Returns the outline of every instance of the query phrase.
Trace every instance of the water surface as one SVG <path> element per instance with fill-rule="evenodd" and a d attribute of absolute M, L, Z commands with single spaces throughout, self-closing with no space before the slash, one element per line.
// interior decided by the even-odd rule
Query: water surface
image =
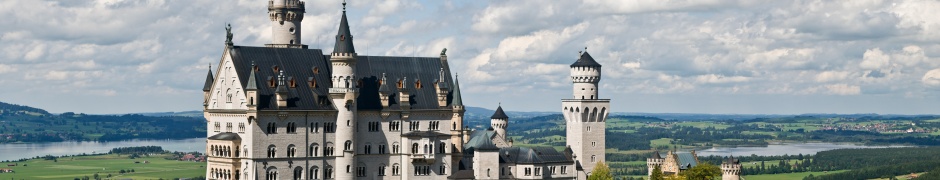
<path fill-rule="evenodd" d="M 699 149 L 695 151 L 698 156 L 711 156 L 709 155 L 726 156 L 730 155 L 739 156 L 749 156 L 753 154 L 760 156 L 790 155 L 805 154 L 803 155 L 812 154 L 816 154 L 817 152 L 836 149 L 847 149 L 870 148 L 907 147 L 905 146 L 870 146 L 842 143 L 789 143 L 785 144 L 771 144 L 766 147 L 716 147 L 705 149 Z"/>
<path fill-rule="evenodd" d="M 73 155 L 85 153 L 89 154 L 94 153 L 105 153 L 116 147 L 153 146 L 161 146 L 164 150 L 186 152 L 205 152 L 206 138 L 190 138 L 192 139 L 172 140 L 135 140 L 108 142 L 95 142 L 91 141 L 73 142 L 58 142 L 36 143 L 10 144 L 0 144 L 0 161 L 7 160 L 15 160 L 32 157 L 50 155 L 56 156 L 69 155 Z"/>

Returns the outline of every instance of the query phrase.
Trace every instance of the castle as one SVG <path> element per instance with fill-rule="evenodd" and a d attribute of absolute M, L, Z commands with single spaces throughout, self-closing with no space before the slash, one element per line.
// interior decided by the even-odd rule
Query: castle
<path fill-rule="evenodd" d="M 601 67 L 587 52 L 582 53 L 576 62 L 570 66 L 574 93 L 571 99 L 562 99 L 562 106 L 567 128 L 567 148 L 560 152 L 550 148 L 534 148 L 512 147 L 512 141 L 507 139 L 508 116 L 498 107 L 489 129 L 473 131 L 463 126 L 464 108 L 457 78 L 452 78 L 445 49 L 438 57 L 361 56 L 356 52 L 346 14 L 345 3 L 335 39 L 334 50 L 328 54 L 319 49 L 310 49 L 301 42 L 301 24 L 306 9 L 303 0 L 269 0 L 267 5 L 272 28 L 273 42 L 260 47 L 234 45 L 230 25 L 218 67 L 207 75 L 204 87 L 204 116 L 207 121 L 207 179 L 535 179 L 586 179 L 596 163 L 605 161 L 605 123 L 609 110 L 609 99 L 599 99 L 597 91 Z"/>
<path fill-rule="evenodd" d="M 678 175 L 681 172 L 689 169 L 699 164 L 698 157 L 693 149 L 692 151 L 688 152 L 667 151 L 665 155 L 660 154 L 658 151 L 653 153 L 652 157 L 647 158 L 648 178 L 651 177 L 656 167 L 659 167 L 663 175 L 668 176 Z M 727 160 L 723 161 L 720 167 L 722 174 L 722 180 L 740 180 L 741 165 L 738 159 L 736 159 L 731 155 Z"/>

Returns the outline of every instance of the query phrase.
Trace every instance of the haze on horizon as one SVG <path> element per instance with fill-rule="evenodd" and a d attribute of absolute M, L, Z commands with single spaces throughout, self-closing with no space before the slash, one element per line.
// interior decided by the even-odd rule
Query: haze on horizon
<path fill-rule="evenodd" d="M 561 99 L 571 95 L 568 67 L 585 47 L 604 66 L 599 97 L 613 99 L 611 107 L 617 112 L 746 114 L 859 113 L 900 114 L 940 114 L 940 18 L 940 2 L 927 0 L 823 1 L 808 0 L 788 1 L 759 0 L 755 1 L 719 0 L 699 1 L 621 0 L 505 1 L 403 0 L 349 0 L 349 20 L 360 55 L 414 56 L 437 56 L 444 47 L 448 49 L 449 62 L 459 77 L 466 105 L 494 109 L 500 101 L 507 111 L 558 111 Z M 54 113 L 69 112 L 108 114 L 201 110 L 201 89 L 209 65 L 216 67 L 222 52 L 226 23 L 232 23 L 235 45 L 260 47 L 272 40 L 265 1 L 253 0 L 226 1 L 106 0 L 83 1 L 32 0 L 0 2 L 0 48 L 0 101 L 42 108 Z M 330 51 L 341 11 L 341 0 L 306 0 L 307 11 L 302 30 L 304 44 Z"/>

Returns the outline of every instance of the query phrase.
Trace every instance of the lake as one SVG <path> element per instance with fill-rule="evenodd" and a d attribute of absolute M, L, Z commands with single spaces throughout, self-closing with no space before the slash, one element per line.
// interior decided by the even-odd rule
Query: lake
<path fill-rule="evenodd" d="M 786 154 L 790 155 L 805 154 L 803 155 L 811 154 L 815 154 L 816 152 L 837 149 L 877 148 L 900 147 L 909 147 L 907 146 L 869 146 L 852 144 L 836 143 L 788 143 L 786 144 L 771 144 L 766 147 L 716 147 L 705 149 L 697 149 L 695 153 L 699 156 L 708 156 L 712 155 L 721 156 L 735 155 L 736 156 L 749 156 L 753 154 L 760 156 L 767 156 L 782 155 Z"/>
<path fill-rule="evenodd" d="M 50 155 L 56 156 L 67 155 L 74 155 L 84 153 L 105 153 L 116 147 L 151 146 L 160 146 L 165 150 L 171 151 L 190 152 L 196 151 L 204 153 L 206 144 L 206 138 L 190 138 L 192 139 L 172 140 L 137 140 L 106 142 L 94 142 L 90 141 L 78 142 L 59 142 L 37 143 L 9 144 L 0 144 L 0 161 L 7 160 L 15 160 L 23 158 Z"/>

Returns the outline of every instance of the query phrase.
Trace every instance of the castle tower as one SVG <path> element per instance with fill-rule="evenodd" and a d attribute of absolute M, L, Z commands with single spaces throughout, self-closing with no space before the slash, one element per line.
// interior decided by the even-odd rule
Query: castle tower
<path fill-rule="evenodd" d="M 658 165 L 661 169 L 665 160 L 666 159 L 662 158 L 658 150 L 652 155 L 652 157 L 647 159 L 648 173 L 648 177 L 652 176 L 653 171 Z"/>
<path fill-rule="evenodd" d="M 572 150 L 575 156 L 574 159 L 580 163 L 586 173 L 590 173 L 594 168 L 597 162 L 605 162 L 605 139 L 606 119 L 609 112 L 609 99 L 599 99 L 597 87 L 601 77 L 601 65 L 594 60 L 587 52 L 583 52 L 577 61 L 570 66 L 571 78 L 574 89 L 572 99 L 562 99 L 563 113 L 566 120 L 566 143 Z M 579 174 L 578 179 L 586 179 L 583 174 Z"/>
<path fill-rule="evenodd" d="M 502 109 L 500 105 L 491 117 L 491 126 L 494 130 L 502 139 L 506 139 L 508 136 L 506 133 L 506 128 L 508 128 L 508 117 Z"/>
<path fill-rule="evenodd" d="M 359 94 L 358 83 L 358 79 L 355 75 L 355 70 L 357 53 L 355 52 L 349 27 L 346 16 L 345 3 L 343 3 L 344 8 L 340 24 L 336 38 L 335 47 L 331 55 L 330 59 L 332 70 L 332 85 L 329 89 L 329 93 L 334 106 L 337 110 L 337 117 L 335 139 L 337 144 L 342 151 L 335 155 L 342 156 L 336 158 L 335 175 L 336 179 L 354 179 L 355 159 L 355 135 L 357 120 L 356 116 L 357 112 L 356 98 Z"/>
<path fill-rule="evenodd" d="M 729 158 L 721 164 L 722 176 L 722 180 L 740 180 L 741 168 L 742 167 L 738 159 L 733 158 L 733 156 L 729 156 Z"/>
<path fill-rule="evenodd" d="M 288 47 L 297 48 L 304 47 L 301 43 L 301 22 L 303 19 L 305 11 L 305 2 L 298 0 L 269 0 L 268 7 L 269 13 L 269 17 L 272 22 L 272 44 L 266 45 L 269 47 Z"/>

